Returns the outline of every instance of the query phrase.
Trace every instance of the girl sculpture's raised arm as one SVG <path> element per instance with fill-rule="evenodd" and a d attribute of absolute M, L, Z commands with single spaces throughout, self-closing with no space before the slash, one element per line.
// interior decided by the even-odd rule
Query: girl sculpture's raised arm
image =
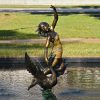
<path fill-rule="evenodd" d="M 58 14 L 55 7 L 51 5 L 51 9 L 52 7 L 54 11 L 54 18 L 53 22 L 51 26 L 51 29 L 54 30 L 58 20 Z"/>

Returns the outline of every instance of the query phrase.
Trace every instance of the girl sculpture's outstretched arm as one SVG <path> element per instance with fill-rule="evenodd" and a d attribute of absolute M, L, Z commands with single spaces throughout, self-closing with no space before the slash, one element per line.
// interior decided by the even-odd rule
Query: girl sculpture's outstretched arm
<path fill-rule="evenodd" d="M 58 20 L 58 15 L 57 11 L 55 7 L 51 5 L 51 9 L 52 7 L 54 11 L 54 18 L 53 22 L 51 26 L 51 30 L 54 30 Z"/>

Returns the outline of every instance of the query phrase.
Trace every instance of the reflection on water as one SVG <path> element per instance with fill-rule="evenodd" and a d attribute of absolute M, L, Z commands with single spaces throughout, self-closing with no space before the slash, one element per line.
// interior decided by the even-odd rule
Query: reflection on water
<path fill-rule="evenodd" d="M 72 87 L 73 86 L 81 88 L 99 88 L 100 90 L 100 69 L 96 68 L 77 68 L 73 70 L 69 69 L 69 73 L 67 77 L 67 81 L 68 79 L 67 84 L 67 85 Z"/>
<path fill-rule="evenodd" d="M 0 100 L 31 100 L 31 98 L 33 98 L 32 96 L 34 95 L 34 99 L 33 100 L 42 100 L 40 99 L 41 97 L 40 92 L 41 92 L 39 88 L 36 87 L 38 86 L 34 87 L 34 90 L 32 90 L 28 91 L 27 88 L 30 84 L 32 79 L 32 75 L 30 74 L 25 70 L 12 70 L 14 71 L 8 70 L 10 71 L 0 71 Z"/>
<path fill-rule="evenodd" d="M 43 100 L 40 98 L 42 98 L 40 89 L 42 89 L 38 86 L 36 86 L 29 91 L 27 91 L 27 87 L 30 85 L 32 77 L 31 73 L 30 75 L 26 70 L 11 70 L 3 71 L 4 70 L 0 71 L 0 100 Z M 77 88 L 78 89 L 91 90 L 95 91 L 93 90 L 100 90 L 100 68 L 90 68 L 79 67 L 75 68 L 68 68 L 67 74 L 65 71 L 65 74 L 59 77 L 58 82 L 58 83 L 54 88 L 53 90 L 56 95 L 58 95 L 66 89 L 67 93 L 67 95 L 70 91 L 74 91 L 73 89 Z M 61 97 L 62 100 L 68 100 L 63 98 L 65 97 Z M 74 90 L 78 93 L 80 91 L 78 90 Z M 90 91 L 89 93 L 91 94 Z M 98 95 L 100 95 L 99 93 Z M 93 95 L 93 92 L 92 93 Z M 99 100 L 100 98 L 98 99 Z"/>

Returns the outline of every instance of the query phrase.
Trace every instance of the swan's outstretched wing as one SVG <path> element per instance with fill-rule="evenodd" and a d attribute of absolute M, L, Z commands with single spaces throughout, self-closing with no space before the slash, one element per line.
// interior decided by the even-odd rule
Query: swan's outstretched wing
<path fill-rule="evenodd" d="M 29 72 L 30 73 L 33 75 L 37 73 L 36 72 L 37 70 L 35 65 L 34 64 L 31 60 L 26 51 L 25 56 L 25 62 L 26 68 Z"/>

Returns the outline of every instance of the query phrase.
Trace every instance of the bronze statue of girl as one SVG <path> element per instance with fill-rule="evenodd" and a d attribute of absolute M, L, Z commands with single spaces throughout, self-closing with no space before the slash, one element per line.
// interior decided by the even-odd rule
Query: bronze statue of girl
<path fill-rule="evenodd" d="M 66 68 L 66 67 L 63 62 L 62 59 L 62 55 L 63 51 L 62 44 L 59 37 L 58 33 L 54 31 L 56 25 L 58 20 L 58 15 L 57 11 L 55 7 L 51 5 L 51 9 L 52 7 L 54 11 L 54 19 L 52 24 L 50 28 L 50 25 L 46 22 L 42 22 L 38 25 L 38 29 L 37 30 L 39 35 L 45 37 L 46 37 L 45 50 L 45 55 L 44 53 L 45 57 L 45 60 L 48 65 L 49 63 L 49 66 L 50 66 L 56 71 L 57 75 L 58 76 L 63 74 Z M 50 48 L 52 48 L 50 56 L 48 58 L 48 49 L 51 43 L 52 47 Z M 49 67 L 48 68 L 44 73 L 46 74 L 46 75 L 50 73 L 51 72 Z"/>

